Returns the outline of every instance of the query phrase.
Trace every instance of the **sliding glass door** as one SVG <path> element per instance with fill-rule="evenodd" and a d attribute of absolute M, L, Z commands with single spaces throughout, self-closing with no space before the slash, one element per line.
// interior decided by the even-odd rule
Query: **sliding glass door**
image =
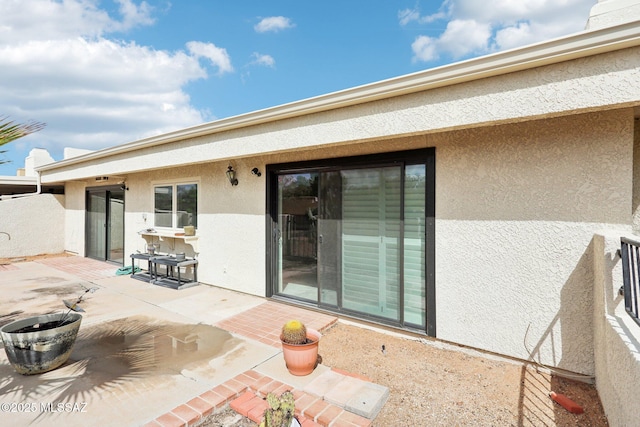
<path fill-rule="evenodd" d="M 427 216 L 433 207 L 432 192 L 427 179 L 434 173 L 430 169 L 432 150 L 420 150 L 420 157 L 409 156 L 389 161 L 375 157 L 349 158 L 332 165 L 325 165 L 320 162 L 291 165 L 275 165 L 270 168 L 270 248 L 271 294 L 328 309 L 381 320 L 388 323 L 423 329 L 427 328 L 427 289 L 428 239 L 433 240 L 433 230 L 429 231 Z"/>
<path fill-rule="evenodd" d="M 342 231 L 341 235 L 342 259 L 342 308 L 399 321 L 400 260 L 401 192 L 401 169 L 398 165 L 393 167 L 367 168 L 342 171 Z"/>
<path fill-rule="evenodd" d="M 86 196 L 86 221 L 85 244 L 87 257 L 114 262 L 121 264 L 124 262 L 124 190 L 118 187 L 87 189 Z"/>

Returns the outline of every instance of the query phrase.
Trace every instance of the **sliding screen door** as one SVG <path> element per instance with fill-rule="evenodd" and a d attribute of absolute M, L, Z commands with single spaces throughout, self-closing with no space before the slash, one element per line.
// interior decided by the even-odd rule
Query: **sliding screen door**
<path fill-rule="evenodd" d="M 401 167 L 396 167 L 347 170 L 342 172 L 342 292 L 342 308 L 399 321 L 400 256 L 399 247 L 401 220 L 400 190 L 401 180 Z"/>

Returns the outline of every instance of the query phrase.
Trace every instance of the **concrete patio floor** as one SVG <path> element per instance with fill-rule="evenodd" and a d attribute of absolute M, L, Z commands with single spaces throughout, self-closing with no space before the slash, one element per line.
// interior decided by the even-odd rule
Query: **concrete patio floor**
<path fill-rule="evenodd" d="M 344 372 L 339 372 L 321 365 L 309 376 L 297 377 L 288 373 L 283 361 L 278 337 L 281 325 L 290 318 L 299 318 L 309 327 L 322 331 L 337 321 L 336 317 L 282 304 L 262 298 L 205 285 L 179 290 L 165 288 L 116 274 L 117 266 L 81 257 L 55 257 L 0 266 L 0 325 L 29 316 L 64 311 L 63 299 L 73 299 L 84 291 L 83 287 L 98 287 L 97 292 L 88 294 L 81 306 L 86 310 L 76 344 L 69 360 L 62 367 L 41 375 L 25 376 L 16 373 L 8 362 L 4 351 L 0 355 L 0 409 L 3 422 L 13 425 L 118 426 L 190 426 L 226 405 L 257 421 L 266 406 L 262 398 L 270 391 L 293 390 L 296 397 L 296 410 L 304 426 L 331 425 L 370 425 L 389 395 L 386 388 Z"/>

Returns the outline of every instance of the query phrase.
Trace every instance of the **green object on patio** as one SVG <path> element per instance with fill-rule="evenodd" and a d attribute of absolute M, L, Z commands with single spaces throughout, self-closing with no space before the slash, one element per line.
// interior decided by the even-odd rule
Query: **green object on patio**
<path fill-rule="evenodd" d="M 134 272 L 132 266 L 125 266 L 127 267 L 123 267 L 119 268 L 116 272 L 116 275 L 128 275 L 139 272 L 141 271 L 140 267 L 135 266 L 135 270 Z"/>

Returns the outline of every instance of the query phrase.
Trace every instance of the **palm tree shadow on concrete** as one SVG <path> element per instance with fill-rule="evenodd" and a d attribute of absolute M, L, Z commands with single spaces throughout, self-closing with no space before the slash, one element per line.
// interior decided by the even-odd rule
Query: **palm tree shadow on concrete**
<path fill-rule="evenodd" d="M 71 358 L 61 367 L 41 375 L 25 376 L 18 374 L 7 364 L 0 365 L 0 396 L 10 396 L 14 401 L 31 402 L 53 401 L 62 403 L 91 402 L 100 396 L 116 395 L 127 392 L 128 388 L 147 378 L 178 374 L 184 369 L 199 363 L 206 363 L 237 345 L 238 339 L 232 337 L 230 333 L 214 326 L 199 324 L 181 324 L 159 321 L 143 316 L 134 316 L 81 328 Z M 55 413 L 40 412 L 35 420 L 55 416 Z"/>

